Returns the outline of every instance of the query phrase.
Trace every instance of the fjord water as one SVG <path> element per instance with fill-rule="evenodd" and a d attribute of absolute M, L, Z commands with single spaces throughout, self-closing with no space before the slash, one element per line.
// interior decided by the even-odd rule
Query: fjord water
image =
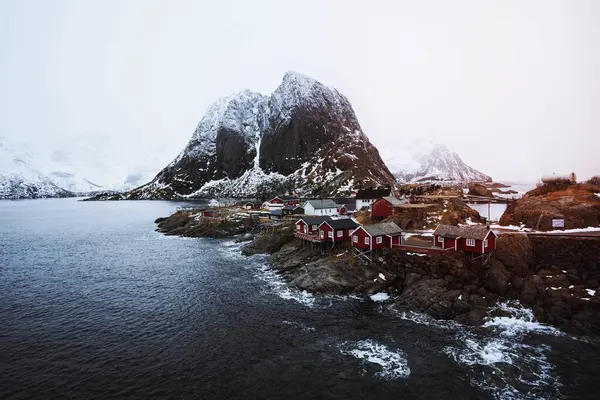
<path fill-rule="evenodd" d="M 266 267 L 264 255 L 247 258 L 239 255 L 239 245 L 230 240 L 169 238 L 155 232 L 153 220 L 175 210 L 177 203 L 155 201 L 137 202 L 79 202 L 71 199 L 0 202 L 0 399 L 188 399 L 459 399 L 600 398 L 600 349 L 594 339 L 573 337 L 535 322 L 529 312 L 513 304 L 499 305 L 513 316 L 490 319 L 484 328 L 471 328 L 435 320 L 368 299 L 316 296 L 291 290 Z"/>

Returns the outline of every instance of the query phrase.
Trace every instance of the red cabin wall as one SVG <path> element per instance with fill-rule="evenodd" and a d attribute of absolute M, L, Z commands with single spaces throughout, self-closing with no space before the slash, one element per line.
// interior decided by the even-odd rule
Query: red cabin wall
<path fill-rule="evenodd" d="M 214 217 L 214 212 L 204 211 L 202 213 L 203 217 Z"/>
<path fill-rule="evenodd" d="M 454 248 L 456 243 L 456 239 L 454 238 L 445 238 L 444 240 L 444 244 L 443 249 L 447 249 Z"/>
<path fill-rule="evenodd" d="M 368 245 L 364 244 L 364 238 L 370 236 L 362 229 L 357 229 L 353 234 L 352 236 L 356 235 L 358 238 L 358 242 L 356 243 L 351 239 L 352 246 L 356 248 L 365 249 L 369 249 L 371 245 Z"/>
<path fill-rule="evenodd" d="M 434 246 L 438 247 L 442 247 L 442 244 L 439 239 L 441 237 L 438 235 L 434 235 Z"/>
<path fill-rule="evenodd" d="M 492 233 L 490 233 L 487 238 L 488 242 L 488 247 L 484 250 L 487 252 L 489 252 L 495 250 L 496 240 L 496 236 Z"/>
<path fill-rule="evenodd" d="M 371 209 L 371 216 L 376 217 L 387 218 L 393 214 L 393 209 L 392 204 L 387 201 L 383 199 L 379 199 L 373 203 L 372 202 Z"/>
<path fill-rule="evenodd" d="M 332 239 L 328 237 L 328 233 L 332 231 L 332 229 L 329 225 L 325 224 L 324 224 L 320 226 L 319 231 L 319 237 L 323 240 L 328 241 L 332 241 Z"/>
<path fill-rule="evenodd" d="M 391 242 L 392 246 L 397 246 L 401 245 L 401 236 L 395 236 L 391 238 Z"/>
<path fill-rule="evenodd" d="M 283 204 L 283 200 L 282 200 L 278 198 L 273 198 L 275 199 L 271 199 L 269 203 L 274 204 Z"/>
<path fill-rule="evenodd" d="M 302 232 L 302 233 L 304 232 L 304 228 L 306 224 L 305 225 L 304 221 L 300 221 L 296 223 L 296 231 L 298 232 Z M 298 225 L 300 225 L 300 229 L 298 229 Z"/>
<path fill-rule="evenodd" d="M 476 253 L 482 253 L 482 247 L 483 241 L 481 240 L 475 240 L 475 246 L 467 246 L 466 243 L 467 239 L 463 238 L 460 238 L 459 241 L 458 249 L 461 250 Z"/>
<path fill-rule="evenodd" d="M 374 237 L 372 238 L 373 242 L 373 249 L 389 248 L 390 246 L 390 237 L 386 235 L 383 235 L 378 237 L 382 237 L 382 242 L 378 244 L 377 241 L 377 237 Z"/>

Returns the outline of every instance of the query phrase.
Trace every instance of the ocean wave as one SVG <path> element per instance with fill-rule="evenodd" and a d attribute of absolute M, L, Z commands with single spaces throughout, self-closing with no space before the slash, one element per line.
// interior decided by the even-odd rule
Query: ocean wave
<path fill-rule="evenodd" d="M 531 345 L 523 342 L 528 334 L 561 335 L 562 333 L 556 329 L 536 321 L 531 310 L 523 307 L 517 302 L 504 302 L 489 310 L 487 320 L 481 329 L 462 329 L 456 333 L 456 345 L 444 347 L 443 352 L 460 365 L 465 367 L 473 385 L 491 394 L 495 399 L 525 399 L 556 398 L 560 397 L 560 384 L 555 373 L 555 367 L 548 361 L 547 356 L 552 349 L 546 345 Z M 502 316 L 491 316 L 496 313 L 502 313 Z"/>
<path fill-rule="evenodd" d="M 340 347 L 341 354 L 352 356 L 361 360 L 366 363 L 377 364 L 381 367 L 380 371 L 374 373 L 375 376 L 386 379 L 392 379 L 407 378 L 411 373 L 406 356 L 400 349 L 393 350 L 384 345 L 371 340 L 362 340 L 357 342 L 344 342 Z M 366 367 L 364 371 L 366 374 Z"/>

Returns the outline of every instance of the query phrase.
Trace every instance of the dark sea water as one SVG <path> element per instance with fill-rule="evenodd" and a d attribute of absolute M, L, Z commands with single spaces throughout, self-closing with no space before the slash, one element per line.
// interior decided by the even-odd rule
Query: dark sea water
<path fill-rule="evenodd" d="M 175 210 L 176 202 L 78 202 L 72 199 L 0 202 L 0 399 L 467 399 L 600 398 L 600 348 L 593 339 L 573 337 L 535 322 L 530 313 L 514 304 L 502 304 L 514 317 L 491 319 L 483 328 L 469 328 L 393 308 L 389 303 L 356 298 L 321 297 L 290 290 L 265 265 L 263 256 L 244 258 L 233 241 L 166 237 L 154 232 L 153 220 Z"/>

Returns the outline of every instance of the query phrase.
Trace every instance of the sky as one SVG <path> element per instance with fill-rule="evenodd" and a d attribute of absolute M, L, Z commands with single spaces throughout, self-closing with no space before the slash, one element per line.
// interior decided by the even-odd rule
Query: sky
<path fill-rule="evenodd" d="M 408 143 L 421 136 L 446 145 L 470 165 L 500 181 L 533 181 L 543 174 L 575 172 L 582 178 L 600 173 L 600 0 L 454 0 L 308 1 L 88 0 L 0 0 L 0 136 L 5 141 L 26 148 L 33 158 L 57 164 L 69 162 L 85 170 L 92 161 L 119 175 L 138 169 L 161 169 L 182 150 L 205 111 L 218 98 L 247 88 L 267 94 L 275 89 L 288 69 L 304 73 L 338 89 L 349 98 L 365 133 L 387 159 Z"/>

